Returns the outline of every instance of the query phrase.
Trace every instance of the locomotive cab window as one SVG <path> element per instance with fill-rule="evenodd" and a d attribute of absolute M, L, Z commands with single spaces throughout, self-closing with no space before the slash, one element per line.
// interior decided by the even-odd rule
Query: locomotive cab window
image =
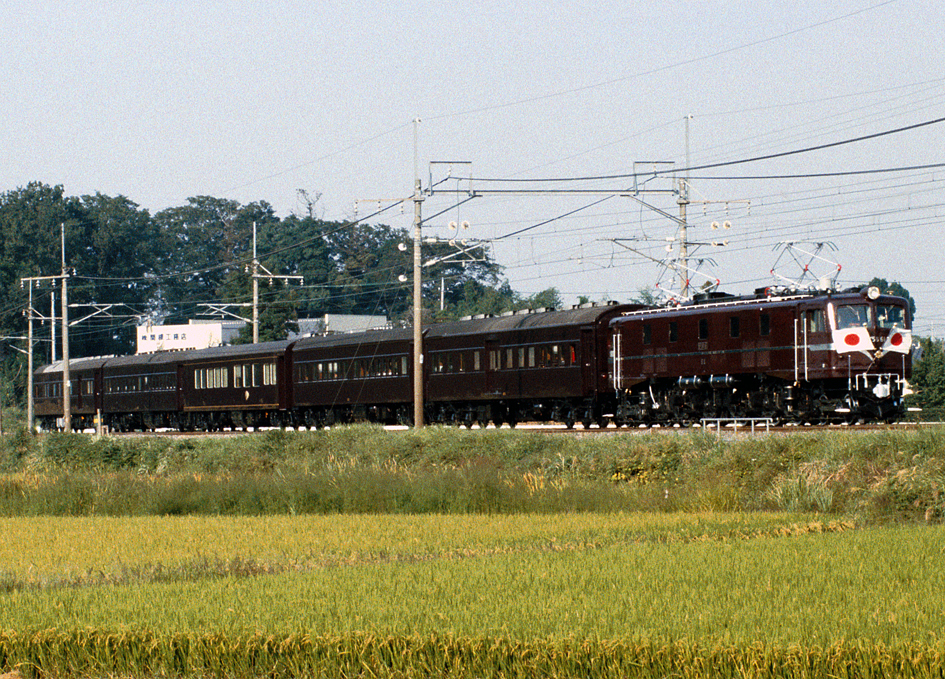
<path fill-rule="evenodd" d="M 771 324 L 770 321 L 770 315 L 766 313 L 761 313 L 759 320 L 759 334 L 762 336 L 766 336 L 770 335 Z"/>
<path fill-rule="evenodd" d="M 905 312 L 905 307 L 886 305 L 879 305 L 876 307 L 877 323 L 878 327 L 883 328 L 888 328 L 897 327 L 901 329 L 906 329 Z"/>
<path fill-rule="evenodd" d="M 651 344 L 652 340 L 652 330 L 650 324 L 643 324 L 642 329 L 642 338 L 643 344 L 647 345 Z"/>
<path fill-rule="evenodd" d="M 669 342 L 678 342 L 678 321 L 671 321 L 669 324 Z"/>
<path fill-rule="evenodd" d="M 709 333 L 708 323 L 708 319 L 704 318 L 699 319 L 698 328 L 698 339 L 703 340 L 708 339 Z"/>
<path fill-rule="evenodd" d="M 863 304 L 857 304 L 855 305 L 843 305 L 838 308 L 836 316 L 837 324 L 838 329 L 857 327 L 865 327 L 870 325 L 870 306 Z"/>
<path fill-rule="evenodd" d="M 740 318 L 737 316 L 731 316 L 729 320 L 730 330 L 730 337 L 734 338 L 738 338 L 740 335 Z"/>

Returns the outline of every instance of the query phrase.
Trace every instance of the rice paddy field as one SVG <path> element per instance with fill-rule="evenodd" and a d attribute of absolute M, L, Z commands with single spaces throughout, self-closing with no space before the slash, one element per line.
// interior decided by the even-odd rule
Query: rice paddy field
<path fill-rule="evenodd" d="M 63 438 L 37 443 L 23 438 L 0 453 L 0 673 L 49 677 L 941 677 L 945 675 L 945 544 L 942 435 L 928 433 L 727 442 L 684 436 L 573 444 L 508 434 L 474 439 L 435 431 L 419 439 L 366 430 L 315 436 L 242 438 L 231 454 L 219 444 L 146 443 L 141 451 L 121 442 Z M 321 502 L 326 493 L 348 498 L 342 504 Z M 169 502 L 185 491 L 193 496 L 186 502 Z"/>
<path fill-rule="evenodd" d="M 154 517 L 27 518 L 3 520 L 0 661 L 22 673 L 58 676 L 578 676 L 794 676 L 942 676 L 945 647 L 945 527 L 897 526 L 858 528 L 852 523 L 784 513 L 631 514 L 488 516 Z"/>

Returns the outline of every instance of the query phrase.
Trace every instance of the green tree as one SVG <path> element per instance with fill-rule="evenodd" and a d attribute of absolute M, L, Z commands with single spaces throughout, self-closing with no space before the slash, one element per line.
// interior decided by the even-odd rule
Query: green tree
<path fill-rule="evenodd" d="M 329 277 L 329 298 L 326 305 L 326 312 L 335 313 L 381 315 L 396 318 L 404 316 L 411 305 L 411 294 L 408 286 L 402 285 L 399 280 L 400 275 L 408 273 L 412 266 L 411 254 L 398 246 L 407 241 L 404 230 L 382 225 L 377 226 L 358 224 L 327 229 L 324 236 L 332 265 Z"/>
<path fill-rule="evenodd" d="M 73 247 L 68 259 L 77 274 L 70 290 L 70 302 L 77 304 L 121 305 L 100 316 L 92 316 L 71 342 L 76 355 L 133 353 L 135 344 L 133 320 L 128 315 L 147 313 L 157 291 L 157 281 L 153 274 L 158 255 L 157 227 L 148 212 L 124 196 L 112 197 L 98 193 L 80 198 L 82 213 L 68 242 Z"/>
<path fill-rule="evenodd" d="M 290 288 L 295 294 L 298 317 L 314 317 L 326 313 L 334 268 L 324 233 L 345 227 L 341 223 L 320 221 L 311 216 L 300 217 L 292 215 L 281 221 L 268 220 L 258 234 L 258 250 L 261 263 L 272 273 L 303 277 L 301 284 L 292 283 Z"/>
<path fill-rule="evenodd" d="M 540 309 L 560 309 L 563 305 L 559 291 L 554 287 L 546 289 L 526 298 L 519 304 L 519 308 Z"/>
<path fill-rule="evenodd" d="M 519 298 L 506 280 L 498 285 L 488 285 L 475 279 L 468 279 L 463 282 L 462 288 L 458 292 L 454 290 L 452 297 L 444 310 L 434 316 L 439 320 L 447 320 L 483 314 L 488 315 L 498 315 L 506 311 L 511 310 L 519 303 Z"/>
<path fill-rule="evenodd" d="M 908 300 L 910 311 L 910 317 L 915 319 L 916 307 L 915 301 L 907 289 L 897 282 L 888 283 L 886 279 L 875 277 L 866 284 L 869 286 L 875 286 L 879 288 L 882 293 L 902 297 Z"/>
<path fill-rule="evenodd" d="M 918 361 L 914 361 L 910 385 L 915 393 L 908 399 L 908 405 L 922 408 L 924 419 L 934 418 L 939 420 L 945 413 L 945 349 L 942 341 L 929 338 L 920 339 L 921 357 Z"/>
<path fill-rule="evenodd" d="M 5 335 L 20 334 L 25 327 L 23 313 L 25 296 L 20 287 L 20 278 L 61 274 L 62 249 L 60 237 L 62 225 L 66 226 L 67 246 L 67 258 L 74 249 L 72 245 L 76 242 L 76 227 L 83 219 L 82 205 L 78 199 L 66 196 L 62 186 L 53 187 L 34 181 L 26 186 L 0 195 L 0 283 L 7 301 L 0 309 L 0 329 Z"/>
<path fill-rule="evenodd" d="M 158 262 L 159 272 L 162 276 L 161 303 L 166 313 L 177 321 L 192 317 L 198 312 L 200 303 L 239 301 L 223 296 L 224 282 L 235 273 L 245 269 L 252 260 L 252 224 L 256 222 L 258 228 L 278 219 L 270 205 L 262 201 L 244 205 L 236 201 L 205 196 L 189 197 L 187 205 L 168 209 L 158 213 L 155 218 L 161 237 L 162 256 Z"/>

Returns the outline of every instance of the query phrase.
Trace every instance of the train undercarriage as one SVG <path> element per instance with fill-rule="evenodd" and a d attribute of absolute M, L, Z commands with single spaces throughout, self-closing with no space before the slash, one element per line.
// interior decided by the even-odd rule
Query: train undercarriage
<path fill-rule="evenodd" d="M 615 425 L 619 427 L 698 425 L 703 418 L 769 418 L 773 424 L 850 424 L 897 421 L 904 414 L 903 395 L 907 385 L 895 374 L 858 375 L 854 380 L 839 379 L 795 383 L 762 374 L 749 376 L 682 377 L 671 380 L 650 380 L 609 398 L 583 399 L 579 398 L 435 402 L 425 404 L 426 423 L 466 427 L 513 426 L 523 422 L 563 423 L 567 428 Z M 386 404 L 284 409 L 109 413 L 102 415 L 105 429 L 118 432 L 172 429 L 183 431 L 231 431 L 276 427 L 315 429 L 357 422 L 369 422 L 387 425 L 412 425 L 413 404 Z M 74 415 L 73 428 L 76 432 L 96 427 L 93 415 Z M 39 424 L 46 430 L 61 428 L 59 420 L 44 417 Z"/>
<path fill-rule="evenodd" d="M 666 424 L 694 425 L 704 418 L 769 418 L 773 424 L 854 424 L 872 422 L 895 422 L 904 414 L 903 394 L 906 386 L 896 374 L 859 375 L 853 380 L 842 379 L 800 382 L 794 383 L 765 375 L 747 377 L 719 376 L 680 378 L 670 381 L 654 381 L 637 386 L 620 396 L 614 420 L 619 426 Z"/>

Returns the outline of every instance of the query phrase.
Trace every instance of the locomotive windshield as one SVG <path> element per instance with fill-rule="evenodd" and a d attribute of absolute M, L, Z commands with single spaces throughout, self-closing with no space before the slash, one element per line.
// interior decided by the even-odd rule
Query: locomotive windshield
<path fill-rule="evenodd" d="M 879 328 L 888 328 L 897 327 L 901 329 L 906 329 L 905 312 L 905 308 L 900 306 L 886 305 L 881 304 L 876 306 L 877 318 L 877 324 Z"/>
<path fill-rule="evenodd" d="M 865 304 L 857 304 L 853 305 L 843 305 L 838 307 L 836 317 L 837 325 L 837 329 L 842 329 L 854 327 L 865 327 L 870 325 L 870 307 Z"/>

